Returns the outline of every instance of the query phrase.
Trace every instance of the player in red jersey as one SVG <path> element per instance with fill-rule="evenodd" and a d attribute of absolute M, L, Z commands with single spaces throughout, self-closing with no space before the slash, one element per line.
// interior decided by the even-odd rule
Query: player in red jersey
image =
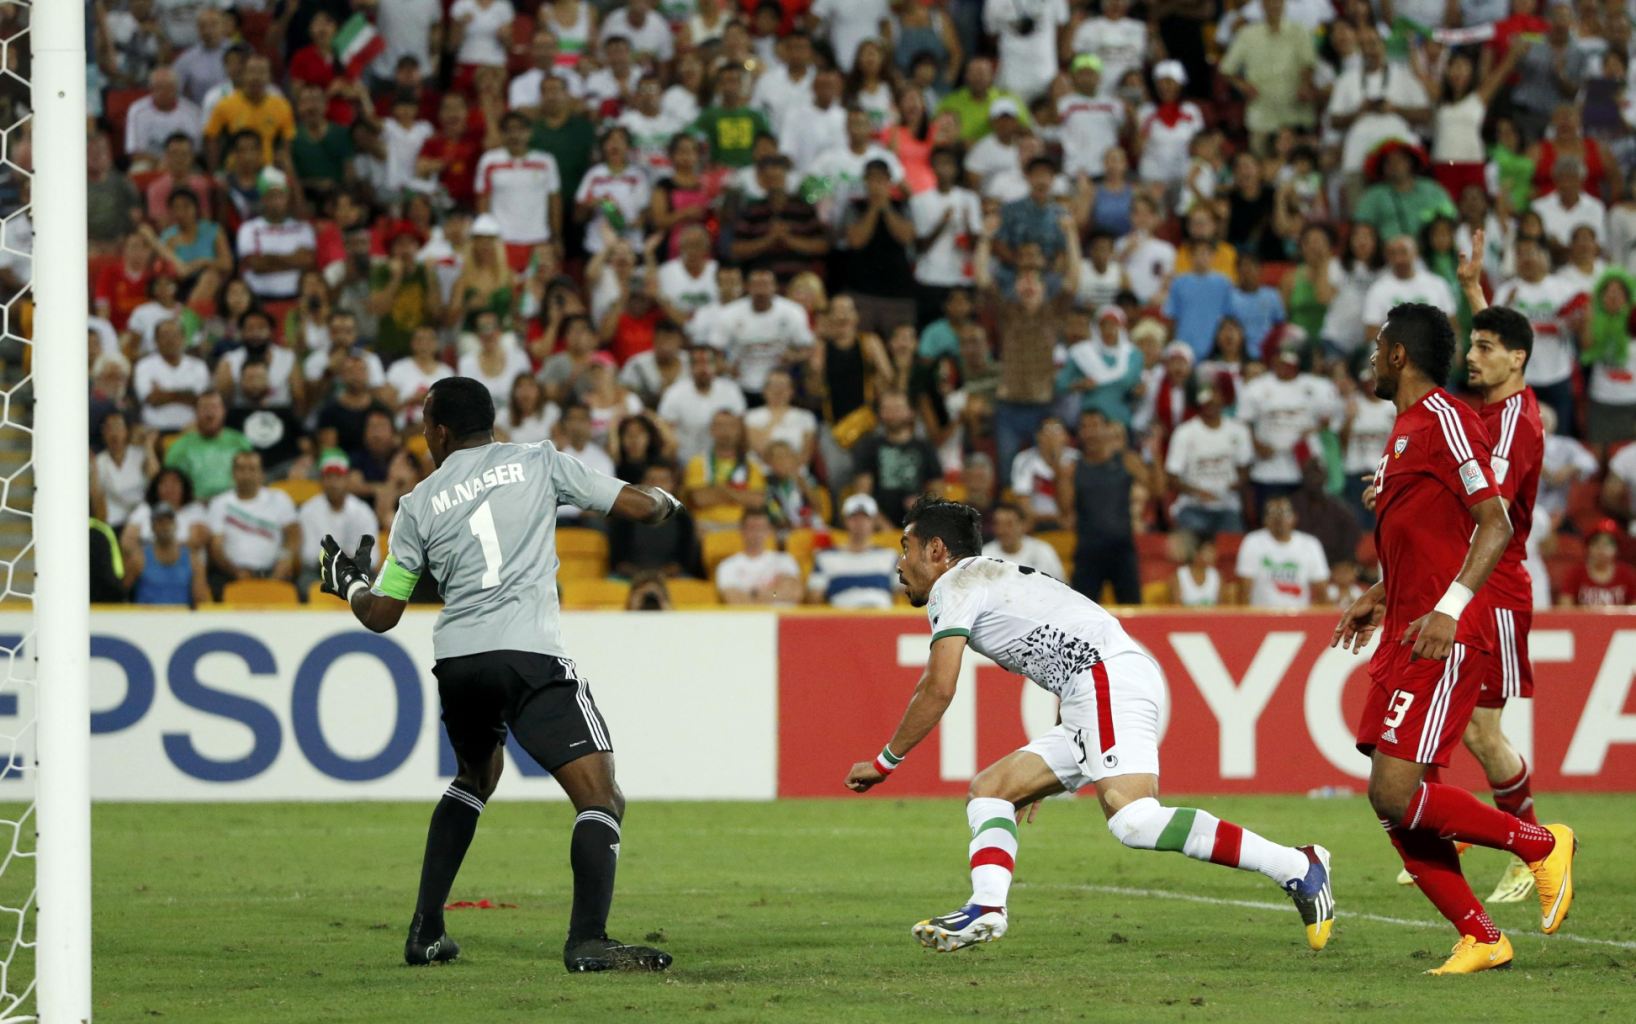
<path fill-rule="evenodd" d="M 1481 284 L 1483 232 L 1474 236 L 1472 252 L 1461 259 L 1459 279 L 1474 315 L 1468 359 L 1468 383 L 1484 397 L 1479 413 L 1491 440 L 1490 464 L 1512 525 L 1512 538 L 1477 602 L 1492 620 L 1497 643 L 1494 669 L 1485 680 L 1463 740 L 1483 769 L 1497 807 L 1537 826 L 1528 767 L 1501 727 L 1501 716 L 1508 698 L 1533 699 L 1534 682 L 1528 644 L 1532 615 L 1532 579 L 1524 562 L 1543 459 L 1544 434 L 1535 393 L 1525 384 L 1526 367 L 1531 356 L 1533 333 L 1529 320 L 1515 309 L 1488 306 Z M 1534 887 L 1533 875 L 1521 861 L 1512 860 L 1487 902 L 1522 902 Z"/>
<path fill-rule="evenodd" d="M 1372 759 L 1368 794 L 1371 804 L 1420 889 L 1462 935 L 1449 960 L 1430 974 L 1469 973 L 1507 965 L 1513 957 L 1510 942 L 1495 926 L 1465 881 L 1453 840 L 1514 852 L 1530 865 L 1541 901 L 1543 931 L 1556 932 L 1572 903 L 1573 832 L 1560 824 L 1543 828 L 1483 803 L 1461 788 L 1424 780 L 1427 765 L 1446 766 L 1450 752 L 1464 732 L 1497 648 L 1491 618 L 1467 608 L 1499 562 L 1513 531 L 1490 468 L 1488 437 L 1477 415 L 1436 384 L 1448 378 L 1455 352 L 1454 332 L 1443 312 L 1423 303 L 1407 303 L 1394 308 L 1375 340 L 1376 395 L 1394 402 L 1399 414 L 1374 479 L 1377 542 L 1384 578 L 1344 611 L 1331 642 L 1361 651 L 1379 628 L 1382 640 L 1370 662 L 1370 691 L 1358 728 L 1357 747 Z"/>

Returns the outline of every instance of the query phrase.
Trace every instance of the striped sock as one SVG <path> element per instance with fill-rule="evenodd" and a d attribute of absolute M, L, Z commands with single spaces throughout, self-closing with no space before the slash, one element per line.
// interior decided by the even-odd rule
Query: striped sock
<path fill-rule="evenodd" d="M 428 941 L 435 940 L 443 931 L 443 912 L 454 880 L 474 835 L 479 816 L 484 808 L 484 801 L 458 783 L 451 783 L 434 810 L 429 827 L 424 856 L 422 874 L 416 908 L 423 920 L 422 935 Z"/>
<path fill-rule="evenodd" d="M 1528 824 L 1537 826 L 1539 822 L 1534 810 L 1534 804 L 1531 792 L 1531 774 L 1524 759 L 1518 774 L 1509 779 L 1491 783 L 1495 805 L 1501 810 L 1511 814 Z"/>
<path fill-rule="evenodd" d="M 1276 844 L 1234 823 L 1223 821 L 1206 811 L 1190 808 L 1167 808 L 1151 797 L 1129 803 L 1108 821 L 1109 829 L 1124 845 L 1138 849 L 1179 852 L 1193 859 L 1262 873 L 1281 885 L 1306 875 L 1309 863 L 1304 853 L 1294 848 Z"/>
<path fill-rule="evenodd" d="M 1011 802 L 994 798 L 973 798 L 967 804 L 968 820 L 973 836 L 969 848 L 973 895 L 969 901 L 983 907 L 1003 908 L 1006 904 L 1008 891 L 1012 881 L 1018 844 L 1015 820 L 1016 808 Z"/>

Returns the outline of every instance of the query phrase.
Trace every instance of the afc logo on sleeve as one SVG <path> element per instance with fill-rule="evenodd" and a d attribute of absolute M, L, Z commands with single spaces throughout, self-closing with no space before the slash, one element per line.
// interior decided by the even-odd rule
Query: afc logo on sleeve
<path fill-rule="evenodd" d="M 1483 489 L 1485 485 L 1485 480 L 1480 466 L 1475 459 L 1469 459 L 1459 467 L 1459 476 L 1467 494 L 1474 494 Z"/>
<path fill-rule="evenodd" d="M 1401 457 L 1407 447 L 1410 439 L 1406 436 L 1399 436 L 1396 440 L 1393 447 L 1393 454 L 1394 458 Z"/>

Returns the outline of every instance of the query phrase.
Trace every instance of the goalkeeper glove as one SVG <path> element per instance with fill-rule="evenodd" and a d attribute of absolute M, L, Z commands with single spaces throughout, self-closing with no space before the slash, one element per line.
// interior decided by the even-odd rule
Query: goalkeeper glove
<path fill-rule="evenodd" d="M 373 536 L 364 536 L 355 554 L 349 555 L 342 551 L 332 535 L 326 535 L 321 542 L 320 565 L 321 591 L 341 597 L 349 603 L 356 592 L 361 589 L 368 589 L 372 582 L 367 569 L 372 564 Z"/>

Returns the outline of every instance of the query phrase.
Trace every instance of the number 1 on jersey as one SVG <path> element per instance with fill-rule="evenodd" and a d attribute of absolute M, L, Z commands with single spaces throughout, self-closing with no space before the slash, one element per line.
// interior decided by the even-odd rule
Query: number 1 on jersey
<path fill-rule="evenodd" d="M 472 514 L 468 522 L 470 531 L 480 542 L 486 565 L 486 569 L 481 580 L 481 588 L 485 590 L 499 585 L 503 557 L 490 503 L 484 501 Z"/>

